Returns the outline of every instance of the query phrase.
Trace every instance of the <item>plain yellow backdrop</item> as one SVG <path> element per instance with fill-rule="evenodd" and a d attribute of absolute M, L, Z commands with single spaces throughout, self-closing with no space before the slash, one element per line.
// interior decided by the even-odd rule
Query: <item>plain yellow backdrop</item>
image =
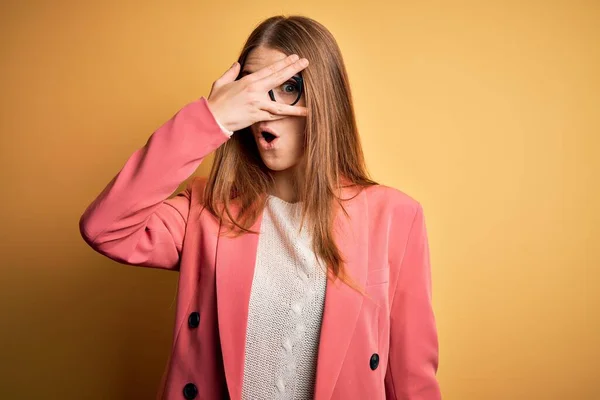
<path fill-rule="evenodd" d="M 170 348 L 177 274 L 123 266 L 94 253 L 78 235 L 78 219 L 85 208 L 152 132 L 186 103 L 209 93 L 210 85 L 235 60 L 248 34 L 262 19 L 279 13 L 308 15 L 327 25 L 340 43 L 349 72 L 363 145 L 373 178 L 415 196 L 424 206 L 429 230 L 434 284 L 434 303 L 440 338 L 440 380 L 445 400 L 599 400 L 600 319 L 599 314 L 600 220 L 598 178 L 600 171 L 600 3 L 596 1 L 267 1 L 29 1 L 3 1 L 0 10 L 1 103 L 0 112 L 2 194 L 1 264 L 0 397 L 4 399 L 150 399 L 154 394 Z M 207 174 L 210 158 L 196 173 Z"/>

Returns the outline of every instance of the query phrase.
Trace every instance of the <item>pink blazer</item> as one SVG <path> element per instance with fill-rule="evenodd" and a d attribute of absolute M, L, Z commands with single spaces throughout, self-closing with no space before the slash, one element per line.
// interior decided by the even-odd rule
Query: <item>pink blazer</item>
<path fill-rule="evenodd" d="M 150 137 L 147 143 L 130 157 L 122 169 L 84 212 L 80 220 L 80 230 L 83 238 L 94 250 L 120 263 L 180 271 L 172 351 L 158 395 L 162 399 L 241 399 L 248 306 L 259 236 L 250 233 L 237 238 L 218 237 L 220 226 L 217 219 L 203 208 L 201 201 L 205 179 L 193 178 L 185 190 L 171 197 L 181 183 L 191 176 L 204 158 L 229 139 L 221 130 L 209 109 L 205 98 L 200 98 L 184 107 Z M 351 219 L 339 214 L 335 221 L 335 239 L 347 261 L 346 268 L 357 283 L 366 289 L 368 297 L 364 297 L 340 282 L 327 282 L 324 311 L 318 354 L 314 399 L 358 400 L 379 399 L 435 400 L 441 397 L 436 375 L 438 360 L 438 342 L 431 300 L 431 283 L 428 245 L 423 214 L 420 204 L 402 192 L 385 186 L 375 186 L 361 191 L 355 198 L 344 203 Z M 355 193 L 347 189 L 343 198 L 351 198 Z M 262 222 L 260 218 L 252 228 L 258 230 Z"/>

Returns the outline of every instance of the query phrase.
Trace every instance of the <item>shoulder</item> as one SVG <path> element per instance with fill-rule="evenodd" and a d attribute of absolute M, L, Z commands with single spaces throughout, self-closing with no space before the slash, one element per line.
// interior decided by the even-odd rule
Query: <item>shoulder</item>
<path fill-rule="evenodd" d="M 363 190 L 363 204 L 365 208 L 364 213 L 369 221 L 370 234 L 374 237 L 379 237 L 382 233 L 386 236 L 393 236 L 395 241 L 400 240 L 400 241 L 407 240 L 415 225 L 421 225 L 424 218 L 422 204 L 412 196 L 401 190 L 389 186 L 381 185 L 374 185 Z"/>
<path fill-rule="evenodd" d="M 390 255 L 390 263 L 396 265 L 394 261 L 399 254 L 403 254 L 404 249 L 410 244 L 410 237 L 417 238 L 422 242 L 426 237 L 425 222 L 421 203 L 412 196 L 398 189 L 383 185 L 378 185 L 364 189 L 365 204 L 368 204 L 366 211 L 369 220 L 368 225 L 369 234 L 373 242 L 380 241 L 388 245 L 387 249 Z"/>
<path fill-rule="evenodd" d="M 388 186 L 379 184 L 364 188 L 364 194 L 370 211 L 382 212 L 391 216 L 400 216 L 404 215 L 413 217 L 418 213 L 422 211 L 422 206 L 420 202 L 412 196 L 401 190 Z"/>

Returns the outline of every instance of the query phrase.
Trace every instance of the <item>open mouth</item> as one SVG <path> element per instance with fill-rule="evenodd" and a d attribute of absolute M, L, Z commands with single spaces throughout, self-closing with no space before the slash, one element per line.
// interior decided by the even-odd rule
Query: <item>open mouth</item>
<path fill-rule="evenodd" d="M 264 138 L 267 143 L 270 143 L 278 137 L 269 132 L 263 131 L 262 130 L 261 134 L 263 138 Z"/>

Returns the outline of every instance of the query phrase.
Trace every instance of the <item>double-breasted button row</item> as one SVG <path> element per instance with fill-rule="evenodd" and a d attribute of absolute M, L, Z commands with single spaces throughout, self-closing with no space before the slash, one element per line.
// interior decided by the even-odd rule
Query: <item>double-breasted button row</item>
<path fill-rule="evenodd" d="M 186 400 L 192 400 L 196 398 L 198 394 L 198 389 L 196 385 L 192 383 L 187 383 L 183 388 L 183 395 Z M 200 321 L 200 316 L 199 312 L 192 312 L 188 317 L 188 328 L 193 329 L 198 328 Z"/>
<path fill-rule="evenodd" d="M 371 356 L 370 361 L 370 366 L 371 370 L 374 370 L 378 367 L 379 363 L 379 355 L 376 353 L 375 353 Z"/>

